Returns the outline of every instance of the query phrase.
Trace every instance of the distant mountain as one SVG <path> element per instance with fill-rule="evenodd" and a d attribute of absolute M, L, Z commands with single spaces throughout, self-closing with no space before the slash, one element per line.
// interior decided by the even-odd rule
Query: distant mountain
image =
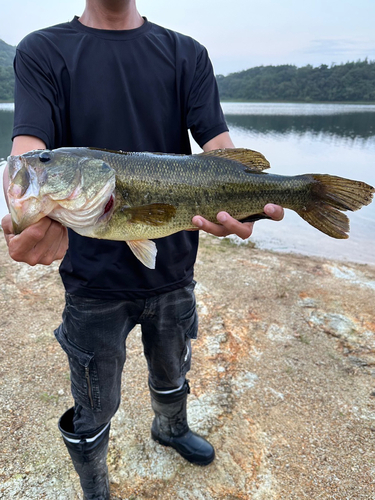
<path fill-rule="evenodd" d="M 0 67 L 3 67 L 12 66 L 16 50 L 16 47 L 9 45 L 2 40 L 0 38 Z"/>
<path fill-rule="evenodd" d="M 365 61 L 348 62 L 344 64 L 314 67 L 310 65 L 299 68 L 293 65 L 267 66 L 254 67 L 247 70 L 231 74 L 227 76 L 217 75 L 220 98 L 224 101 L 287 101 L 314 102 L 318 101 L 333 102 L 375 102 L 375 61 Z M 9 45 L 0 39 L 0 101 L 12 102 L 14 85 L 13 62 L 16 51 L 16 47 Z"/>
<path fill-rule="evenodd" d="M 314 102 L 318 101 L 335 102 L 375 102 L 375 61 L 370 61 L 366 60 L 331 66 L 323 65 L 316 67 L 309 65 L 299 68 L 293 65 L 265 66 L 256 67 L 226 76 L 218 75 L 217 80 L 221 99 L 229 101 L 287 101 Z"/>
<path fill-rule="evenodd" d="M 9 45 L 0 39 L 0 101 L 6 101 L 11 102 L 13 99 L 14 80 L 13 67 L 13 61 L 16 51 L 16 47 Z"/>

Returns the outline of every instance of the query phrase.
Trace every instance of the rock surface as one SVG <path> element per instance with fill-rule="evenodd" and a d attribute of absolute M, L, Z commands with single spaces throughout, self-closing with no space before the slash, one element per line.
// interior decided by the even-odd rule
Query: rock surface
<path fill-rule="evenodd" d="M 172 450 L 156 444 L 150 438 L 151 413 L 147 384 L 147 370 L 142 351 L 139 328 L 133 331 L 128 341 L 128 358 L 123 376 L 123 395 L 121 407 L 113 420 L 108 461 L 113 499 L 140 500 L 155 499 L 172 500 L 375 499 L 375 267 L 257 250 L 248 246 L 237 247 L 227 241 L 203 235 L 196 270 L 196 291 L 201 331 L 193 347 L 193 367 L 189 375 L 192 392 L 188 406 L 190 426 L 214 443 L 218 457 L 209 467 L 200 468 L 190 465 Z M 10 261 L 1 236 L 0 251 L 0 499 L 70 500 L 81 499 L 79 484 L 56 427 L 59 416 L 72 404 L 67 360 L 54 338 L 53 329 L 59 324 L 63 305 L 63 291 L 55 265 L 31 267 Z"/>

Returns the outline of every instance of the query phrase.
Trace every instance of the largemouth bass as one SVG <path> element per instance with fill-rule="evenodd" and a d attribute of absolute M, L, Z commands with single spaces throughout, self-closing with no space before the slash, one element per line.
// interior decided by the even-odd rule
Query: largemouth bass
<path fill-rule="evenodd" d="M 19 156 L 10 156 L 8 160 L 10 180 L 8 194 L 14 229 L 17 234 L 46 215 L 84 236 L 103 239 L 126 241 L 138 259 L 149 268 L 155 268 L 156 246 L 152 239 L 161 238 L 182 230 L 195 228 L 191 221 L 193 216 L 200 215 L 215 223 L 217 212 L 224 210 L 241 222 L 265 218 L 263 207 L 270 202 L 293 210 L 311 225 L 333 238 L 348 238 L 349 220 L 341 211 L 356 210 L 371 202 L 375 188 L 363 182 L 322 174 L 309 174 L 294 176 L 284 176 L 264 173 L 270 164 L 261 153 L 245 149 L 227 149 L 192 155 L 115 152 L 90 148 L 62 148 L 54 150 L 35 150 Z"/>

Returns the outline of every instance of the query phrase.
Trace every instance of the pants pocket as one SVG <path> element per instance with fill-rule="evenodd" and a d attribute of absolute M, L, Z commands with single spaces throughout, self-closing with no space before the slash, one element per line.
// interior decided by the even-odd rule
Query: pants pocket
<path fill-rule="evenodd" d="M 197 339 L 198 329 L 198 316 L 196 308 L 196 300 L 194 290 L 196 282 L 194 281 L 179 291 L 179 295 L 178 299 L 180 304 L 183 305 L 183 309 L 180 305 L 181 309 L 178 318 L 178 325 L 180 330 L 185 333 L 186 339 Z"/>
<path fill-rule="evenodd" d="M 97 412 L 101 411 L 99 384 L 98 376 L 94 357 L 94 353 L 89 352 L 84 350 L 77 345 L 70 341 L 64 331 L 62 323 L 55 331 L 55 336 L 60 345 L 67 355 L 70 367 L 71 387 L 71 392 L 76 403 L 87 409 Z"/>

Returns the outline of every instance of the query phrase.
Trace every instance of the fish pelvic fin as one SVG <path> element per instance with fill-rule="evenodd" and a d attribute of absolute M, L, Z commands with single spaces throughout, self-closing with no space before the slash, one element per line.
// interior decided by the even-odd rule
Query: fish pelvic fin
<path fill-rule="evenodd" d="M 371 186 L 363 182 L 343 178 L 326 174 L 309 174 L 313 178 L 312 189 L 312 201 L 308 206 L 296 211 L 301 217 L 314 227 L 333 238 L 344 239 L 348 238 L 349 226 L 349 218 L 341 211 L 354 211 L 371 203 L 375 189 Z"/>
<path fill-rule="evenodd" d="M 138 260 L 140 260 L 147 268 L 151 269 L 155 269 L 156 263 L 157 248 L 155 243 L 151 240 L 131 240 L 126 242 L 131 250 Z"/>
<path fill-rule="evenodd" d="M 213 156 L 227 159 L 238 162 L 249 169 L 249 171 L 254 172 L 260 172 L 268 168 L 270 168 L 270 164 L 263 154 L 259 152 L 252 150 L 244 148 L 228 148 L 226 149 L 213 150 L 201 153 L 196 156 Z"/>

